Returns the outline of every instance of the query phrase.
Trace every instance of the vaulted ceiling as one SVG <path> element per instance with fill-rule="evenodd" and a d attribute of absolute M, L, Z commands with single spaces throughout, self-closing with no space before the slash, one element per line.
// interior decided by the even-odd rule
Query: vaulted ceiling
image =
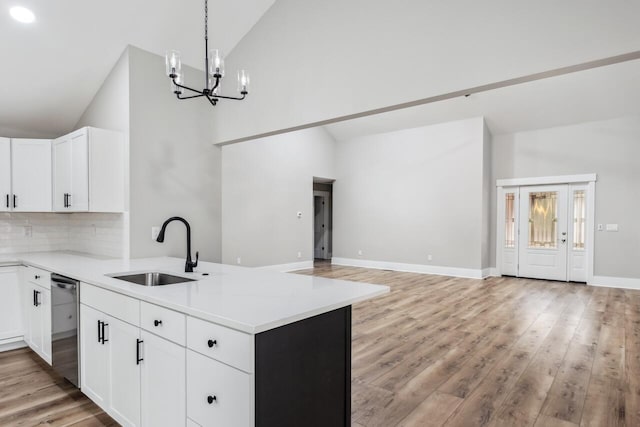
<path fill-rule="evenodd" d="M 98 1 L 76 0 L 0 0 L 0 117 L 0 132 L 3 136 L 30 137 L 54 137 L 71 130 L 128 44 L 162 55 L 169 49 L 181 50 L 185 64 L 204 69 L 203 55 L 204 0 L 171 1 L 167 0 L 120 0 Z M 209 5 L 209 48 L 218 47 L 229 53 L 276 0 L 210 0 Z M 30 9 L 36 14 L 36 22 L 32 24 L 20 24 L 9 16 L 9 8 L 19 4 Z"/>

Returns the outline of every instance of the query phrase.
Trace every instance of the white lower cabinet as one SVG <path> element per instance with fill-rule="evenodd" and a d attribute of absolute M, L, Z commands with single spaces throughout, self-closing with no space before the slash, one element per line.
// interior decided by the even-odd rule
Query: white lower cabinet
<path fill-rule="evenodd" d="M 23 338 L 23 318 L 22 314 L 19 275 L 18 267 L 12 266 L 7 267 L 0 267 L 0 295 L 3 295 L 0 299 L 0 345 L 22 340 Z"/>
<path fill-rule="evenodd" d="M 224 358 L 241 350 L 252 351 L 252 346 L 236 347 L 235 331 L 217 328 L 192 327 L 191 336 L 194 342 L 204 341 L 208 354 L 203 355 L 181 344 L 187 342 L 189 319 L 183 314 L 100 288 L 81 283 L 80 331 L 81 337 L 81 390 L 120 424 L 127 427 L 207 427 L 211 426 L 238 427 L 254 426 L 254 375 L 211 358 L 220 356 Z M 238 360 L 245 361 L 246 354 Z"/>
<path fill-rule="evenodd" d="M 24 339 L 27 345 L 49 364 L 51 364 L 51 305 L 51 295 L 50 290 L 35 284 L 28 282 L 24 286 L 24 298 L 23 302 L 25 329 Z"/>
<path fill-rule="evenodd" d="M 142 383 L 141 398 L 142 426 L 185 426 L 186 418 L 186 351 L 183 347 L 143 330 L 141 333 L 142 337 L 143 359 L 141 363 L 141 375 Z"/>
<path fill-rule="evenodd" d="M 253 387 L 253 376 L 197 353 L 191 350 L 187 350 L 187 413 L 188 417 L 203 427 L 223 426 L 232 427 L 244 427 L 253 425 Z"/>
<path fill-rule="evenodd" d="M 102 322 L 109 320 L 107 315 L 83 304 L 80 305 L 80 328 L 81 350 L 81 388 L 84 394 L 91 398 L 93 401 L 104 409 L 107 407 L 109 392 L 109 353 L 105 347 L 106 343 L 102 343 L 101 337 Z"/>
<path fill-rule="evenodd" d="M 104 334 L 109 352 L 110 391 L 108 409 L 108 413 L 123 426 L 141 426 L 140 401 L 141 380 L 140 375 L 141 359 L 138 354 L 141 350 L 140 335 L 140 328 L 109 316 Z"/>
<path fill-rule="evenodd" d="M 140 426 L 140 365 L 137 352 L 139 345 L 140 331 L 138 327 L 119 320 L 81 303 L 81 390 L 120 424 L 124 426 Z"/>

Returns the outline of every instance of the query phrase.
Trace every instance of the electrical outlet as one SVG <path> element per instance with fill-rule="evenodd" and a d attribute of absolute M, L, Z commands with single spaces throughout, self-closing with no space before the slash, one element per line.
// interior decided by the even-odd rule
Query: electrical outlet
<path fill-rule="evenodd" d="M 427 258 L 428 261 L 432 261 L 433 259 L 432 255 L 430 253 L 427 257 Z"/>
<path fill-rule="evenodd" d="M 160 231 L 160 227 L 158 226 L 152 226 L 151 231 L 152 240 L 156 240 Z"/>
<path fill-rule="evenodd" d="M 241 263 L 241 257 L 237 257 L 237 264 L 240 265 Z"/>
<path fill-rule="evenodd" d="M 24 236 L 27 237 L 32 237 L 33 233 L 32 230 L 32 226 L 30 225 L 25 225 L 24 228 Z"/>
<path fill-rule="evenodd" d="M 362 256 L 363 255 L 363 251 L 361 250 L 362 249 L 358 250 L 358 256 Z"/>
<path fill-rule="evenodd" d="M 302 253 L 299 251 L 297 255 L 298 259 L 302 258 Z"/>

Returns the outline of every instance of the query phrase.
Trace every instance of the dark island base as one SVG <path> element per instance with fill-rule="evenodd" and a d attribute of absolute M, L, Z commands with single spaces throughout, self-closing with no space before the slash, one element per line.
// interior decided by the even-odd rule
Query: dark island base
<path fill-rule="evenodd" d="M 346 427 L 350 426 L 351 408 L 351 306 L 349 306 L 258 334 L 255 338 L 255 427 L 261 427 Z"/>

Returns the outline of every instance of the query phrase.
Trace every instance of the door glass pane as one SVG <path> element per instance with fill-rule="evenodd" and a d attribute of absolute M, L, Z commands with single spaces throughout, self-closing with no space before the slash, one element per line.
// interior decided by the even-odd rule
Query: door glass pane
<path fill-rule="evenodd" d="M 505 248 L 515 248 L 515 193 L 507 193 L 505 196 Z"/>
<path fill-rule="evenodd" d="M 530 248 L 557 248 L 557 192 L 532 192 L 529 196 L 529 233 L 528 244 Z"/>
<path fill-rule="evenodd" d="M 583 190 L 574 190 L 573 211 L 574 218 L 573 219 L 573 250 L 584 250 L 585 246 L 586 215 L 585 191 Z"/>

